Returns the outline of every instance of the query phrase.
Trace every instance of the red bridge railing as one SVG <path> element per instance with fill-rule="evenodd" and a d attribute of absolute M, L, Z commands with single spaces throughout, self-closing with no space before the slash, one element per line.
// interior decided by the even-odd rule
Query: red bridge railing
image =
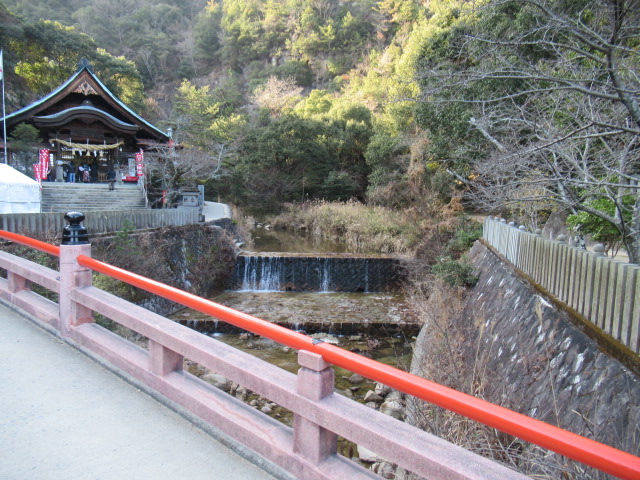
<path fill-rule="evenodd" d="M 488 402 L 370 359 L 258 318 L 232 309 L 178 289 L 80 254 L 76 258 L 78 266 L 101 273 L 254 333 L 295 349 L 307 351 L 320 355 L 326 362 L 343 368 L 459 414 L 514 436 L 543 447 L 617 477 L 631 480 L 640 478 L 640 458 L 633 455 Z M 56 255 L 60 255 L 60 248 L 25 237 L 0 230 L 1 237 Z"/>

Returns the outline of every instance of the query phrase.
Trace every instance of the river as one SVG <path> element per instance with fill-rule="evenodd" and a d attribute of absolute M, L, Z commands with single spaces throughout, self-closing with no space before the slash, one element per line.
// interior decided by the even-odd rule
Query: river
<path fill-rule="evenodd" d="M 215 295 L 210 299 L 215 302 L 275 323 L 289 327 L 390 365 L 407 370 L 410 364 L 413 342 L 420 326 L 411 323 L 410 314 L 402 294 L 377 292 L 362 293 L 344 292 L 289 292 L 283 291 L 229 290 Z M 298 368 L 296 352 L 263 338 L 231 327 L 193 310 L 186 309 L 174 314 L 171 318 L 234 347 L 277 365 L 291 372 L 296 372 Z M 347 254 L 345 246 L 334 242 L 316 242 L 304 237 L 261 229 L 255 229 L 254 236 L 255 253 L 283 254 L 289 252 L 311 254 Z M 366 392 L 375 388 L 373 382 L 354 383 L 351 372 L 336 368 L 336 388 L 342 393 L 363 403 Z M 290 418 L 286 412 L 279 411 L 277 406 L 272 406 L 274 416 L 290 424 Z M 192 373 L 203 374 L 194 365 Z"/>

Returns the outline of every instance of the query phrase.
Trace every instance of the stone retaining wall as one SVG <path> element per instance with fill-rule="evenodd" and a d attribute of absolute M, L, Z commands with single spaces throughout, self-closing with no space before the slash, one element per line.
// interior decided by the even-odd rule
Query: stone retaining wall
<path fill-rule="evenodd" d="M 473 384 L 486 400 L 637 455 L 640 453 L 638 441 L 640 437 L 640 382 L 637 375 L 606 353 L 574 324 L 566 311 L 556 308 L 552 301 L 542 296 L 497 256 L 482 244 L 476 243 L 469 256 L 480 277 L 477 285 L 467 292 L 462 312 L 450 318 L 444 327 L 449 338 L 462 338 L 461 344 L 456 344 L 454 351 L 464 359 L 465 365 L 455 374 L 470 378 L 482 371 L 482 378 L 459 384 Z M 441 370 L 447 367 L 425 363 L 435 361 L 429 354 L 433 340 L 426 325 L 418 338 L 412 364 L 412 372 L 417 374 L 430 368 Z M 412 418 L 411 423 L 419 422 L 419 418 Z M 565 462 L 558 457 L 559 464 Z"/>

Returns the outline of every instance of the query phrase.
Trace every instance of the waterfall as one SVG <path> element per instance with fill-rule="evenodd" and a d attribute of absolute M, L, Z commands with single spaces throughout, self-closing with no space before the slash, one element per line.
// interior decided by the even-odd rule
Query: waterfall
<path fill-rule="evenodd" d="M 322 258 L 321 279 L 321 286 L 320 290 L 323 292 L 330 292 L 331 282 L 331 265 L 330 258 Z"/>
<path fill-rule="evenodd" d="M 259 256 L 243 256 L 244 264 L 240 289 L 250 291 L 277 291 L 281 289 L 282 285 L 281 281 L 283 270 L 282 266 L 283 262 L 281 261 L 283 257 Z"/>
<path fill-rule="evenodd" d="M 240 255 L 237 260 L 235 277 L 229 287 L 245 291 L 280 291 L 353 292 L 379 292 L 395 288 L 400 278 L 397 260 L 386 257 L 372 257 L 334 256 L 327 257 L 270 255 Z"/>
<path fill-rule="evenodd" d="M 364 268 L 365 272 L 364 279 L 365 286 L 364 287 L 364 291 L 368 293 L 370 291 L 369 284 L 369 263 L 368 259 L 364 259 Z"/>

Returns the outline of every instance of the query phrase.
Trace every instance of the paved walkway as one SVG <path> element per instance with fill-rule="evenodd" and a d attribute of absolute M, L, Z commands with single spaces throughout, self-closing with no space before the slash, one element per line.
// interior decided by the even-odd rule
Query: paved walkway
<path fill-rule="evenodd" d="M 0 303 L 0 444 L 0 477 L 4 480 L 87 480 L 134 479 L 138 480 L 217 479 L 269 479 L 274 478 L 177 414 L 73 348 Z"/>

